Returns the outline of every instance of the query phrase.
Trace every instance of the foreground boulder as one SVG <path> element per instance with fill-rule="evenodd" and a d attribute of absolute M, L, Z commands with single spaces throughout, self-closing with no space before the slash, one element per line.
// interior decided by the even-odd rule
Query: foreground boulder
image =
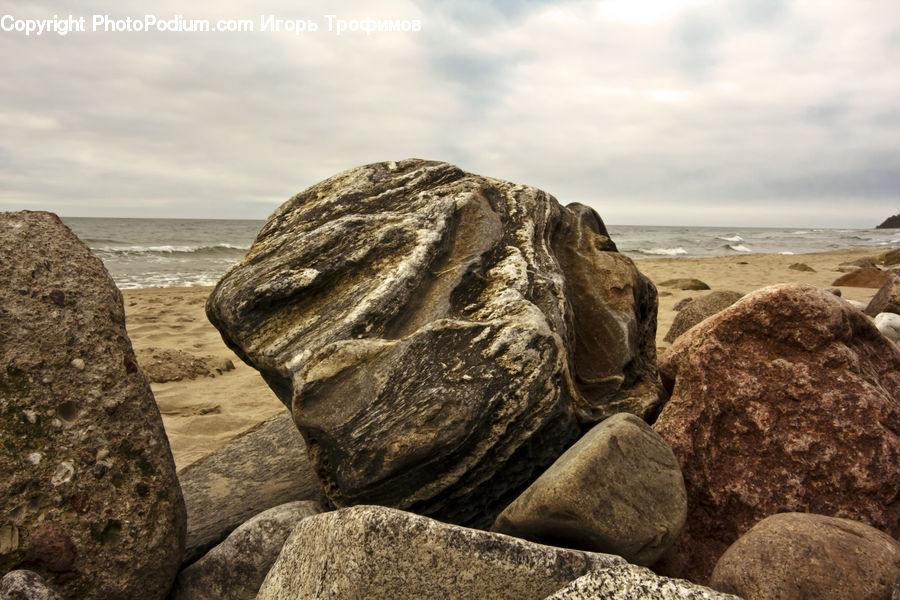
<path fill-rule="evenodd" d="M 65 597 L 100 599 L 164 598 L 180 564 L 185 532 L 185 510 L 173 460 L 157 407 L 146 379 L 138 367 L 126 332 L 122 297 L 100 260 L 53 214 L 23 212 L 0 215 L 0 409 L 4 415 L 0 425 L 0 526 L 2 535 L 0 573 L 23 567 L 35 572 Z"/>
<path fill-rule="evenodd" d="M 738 595 L 746 600 L 764 600 L 774 598 L 785 600 L 803 600 L 809 598 L 820 600 L 889 600 L 900 572 L 900 543 L 881 531 L 856 521 L 804 513 L 783 513 L 766 518 L 738 539 L 719 560 L 711 577 L 710 587 Z"/>
<path fill-rule="evenodd" d="M 499 515 L 492 530 L 537 542 L 619 555 L 631 563 L 651 565 L 671 546 L 684 524 L 687 509 L 685 491 L 679 465 L 671 450 L 655 431 L 640 419 L 627 413 L 620 413 L 599 423 L 570 448 L 518 498 Z"/>
<path fill-rule="evenodd" d="M 656 576 L 651 570 L 628 564 L 591 572 L 577 579 L 544 600 L 742 600 L 735 596 L 718 592 L 687 581 Z"/>
<path fill-rule="evenodd" d="M 61 600 L 61 598 L 54 590 L 50 589 L 39 575 L 33 572 L 25 570 L 16 570 L 5 574 L 0 581 L 0 600 Z"/>
<path fill-rule="evenodd" d="M 285 504 L 263 511 L 236 529 L 222 542 L 197 561 L 180 572 L 168 600 L 253 600 L 263 580 L 278 556 L 287 537 L 302 519 L 322 512 L 319 503 L 312 501 L 299 501 Z"/>
<path fill-rule="evenodd" d="M 323 492 L 306 454 L 304 442 L 292 422 L 290 415 L 286 412 L 274 416 L 244 433 L 216 452 L 184 468 L 179 474 L 188 516 L 187 538 L 184 562 L 190 563 L 198 559 L 240 525 L 252 517 L 268 509 L 291 502 L 307 500 L 321 502 L 324 498 Z"/>
<path fill-rule="evenodd" d="M 665 342 L 672 342 L 689 329 L 710 316 L 717 313 L 731 305 L 741 298 L 743 294 L 732 291 L 714 291 L 709 294 L 687 303 L 677 314 L 672 325 L 664 338 Z"/>
<path fill-rule="evenodd" d="M 809 286 L 782 285 L 761 289 L 688 331 L 661 357 L 659 369 L 672 396 L 654 425 L 680 461 L 688 496 L 689 513 L 683 534 L 658 566 L 661 572 L 703 583 L 708 578 L 717 559 L 734 540 L 762 518 L 778 512 L 811 512 L 860 520 L 895 536 L 900 535 L 900 505 L 895 501 L 900 490 L 900 350 L 881 335 L 865 315 L 826 291 Z"/>
<path fill-rule="evenodd" d="M 482 600 L 488 598 L 502 598 L 506 600 L 540 600 L 556 592 L 573 580 L 592 571 L 614 578 L 628 565 L 619 557 L 539 545 L 503 535 L 449 525 L 420 516 L 383 507 L 357 506 L 308 518 L 295 528 L 259 591 L 258 600 L 285 600 L 299 598 L 354 600 L 419 600 L 425 598 L 451 598 L 455 600 Z M 637 579 L 632 573 L 621 581 L 623 589 Z M 662 580 L 645 571 L 643 581 Z"/>
<path fill-rule="evenodd" d="M 655 412 L 660 399 L 655 361 L 655 287 L 616 249 L 597 214 L 579 204 L 563 209 L 554 198 L 537 189 L 469 174 L 445 163 L 409 160 L 374 164 L 343 172 L 300 193 L 274 212 L 243 260 L 225 274 L 208 300 L 207 315 L 238 355 L 258 370 L 292 412 L 329 499 L 338 506 L 369 503 L 400 507 L 453 522 L 488 524 L 508 501 L 581 435 L 581 427 L 623 410 L 643 416 Z"/>

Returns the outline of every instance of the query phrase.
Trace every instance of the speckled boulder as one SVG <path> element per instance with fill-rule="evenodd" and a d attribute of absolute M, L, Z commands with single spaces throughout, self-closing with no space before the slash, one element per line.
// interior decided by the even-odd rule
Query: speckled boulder
<path fill-rule="evenodd" d="M 65 597 L 112 600 L 165 598 L 180 562 L 185 532 L 185 509 L 166 435 L 150 387 L 137 365 L 125 328 L 122 297 L 100 260 L 51 213 L 23 212 L 0 214 L 0 414 L 0 569 L 0 573 L 23 567 L 36 572 Z"/>
<path fill-rule="evenodd" d="M 577 579 L 544 600 L 741 600 L 736 596 L 726 594 L 686 581 L 657 576 L 651 570 L 628 564 L 615 566 L 603 570 L 591 572 Z"/>
<path fill-rule="evenodd" d="M 810 512 L 859 520 L 896 537 L 900 534 L 900 362 L 900 349 L 880 334 L 868 317 L 831 293 L 811 286 L 779 285 L 758 290 L 682 335 L 660 359 L 661 375 L 672 396 L 653 426 L 672 448 L 680 462 L 688 496 L 688 515 L 684 532 L 656 567 L 666 574 L 704 583 L 726 547 L 761 519 L 778 512 Z"/>
<path fill-rule="evenodd" d="M 511 600 L 542 599 L 588 571 L 626 564 L 620 557 L 543 546 L 503 535 L 450 525 L 417 515 L 383 507 L 357 506 L 311 517 L 301 522 L 287 540 L 279 557 L 261 586 L 257 600 L 294 600 L 298 598 L 315 598 L 319 600 L 420 600 L 426 598 L 451 598 L 455 600 L 482 600 L 492 598 Z"/>
<path fill-rule="evenodd" d="M 491 530 L 537 542 L 619 555 L 631 563 L 651 565 L 670 547 L 683 527 L 687 509 L 686 495 L 679 464 L 666 442 L 641 419 L 626 413 L 619 413 L 598 424 L 571 447 L 521 495 L 498 516 Z"/>
<path fill-rule="evenodd" d="M 0 600 L 61 600 L 60 596 L 46 585 L 43 579 L 36 573 L 25 570 L 16 570 L 5 574 L 0 581 Z"/>
<path fill-rule="evenodd" d="M 370 165 L 343 172 L 300 193 L 274 212 L 242 261 L 223 276 L 206 304 L 209 318 L 240 357 L 256 367 L 292 413 L 328 496 L 338 507 L 366 503 L 398 507 L 452 522 L 489 526 L 496 513 L 579 436 L 583 427 L 616 412 L 655 413 L 660 400 L 655 360 L 655 287 L 614 246 L 597 214 L 581 205 L 562 208 L 552 196 L 533 188 L 470 174 L 446 163 L 408 160 Z"/>
<path fill-rule="evenodd" d="M 856 521 L 807 513 L 783 513 L 768 517 L 758 523 L 729 547 L 719 560 L 711 577 L 710 586 L 716 589 L 736 594 L 747 600 L 804 600 L 810 598 L 821 600 L 889 600 L 900 573 L 900 543 L 881 531 Z"/>

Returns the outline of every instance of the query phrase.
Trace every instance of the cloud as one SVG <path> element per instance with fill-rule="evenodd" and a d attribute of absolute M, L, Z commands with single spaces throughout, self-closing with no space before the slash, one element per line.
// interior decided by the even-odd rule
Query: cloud
<path fill-rule="evenodd" d="M 851 202 L 854 223 L 863 226 L 881 220 L 898 182 L 892 157 L 900 155 L 900 115 L 895 106 L 900 80 L 893 74 L 900 55 L 900 5 L 884 0 L 869 3 L 756 0 L 603 0 L 458 2 L 417 0 L 330 3 L 240 2 L 178 4 L 172 0 L 130 8 L 97 1 L 65 9 L 53 4 L 0 0 L 0 15 L 47 17 L 60 12 L 183 15 L 188 18 L 309 18 L 325 26 L 324 16 L 421 19 L 422 32 L 361 35 L 266 33 L 224 34 L 94 34 L 30 37 L 0 31 L 0 54 L 18 57 L 0 66 L 0 209 L 49 208 L 70 215 L 212 216 L 262 218 L 290 195 L 338 171 L 364 163 L 415 156 L 455 162 L 467 170 L 540 186 L 564 202 L 579 201 L 596 206 L 608 222 L 665 223 L 677 219 L 733 218 L 740 212 L 777 226 L 791 204 L 815 226 L 838 221 Z"/>

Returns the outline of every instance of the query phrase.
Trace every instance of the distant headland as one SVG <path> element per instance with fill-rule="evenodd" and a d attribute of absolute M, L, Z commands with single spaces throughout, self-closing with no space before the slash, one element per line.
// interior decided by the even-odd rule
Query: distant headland
<path fill-rule="evenodd" d="M 885 229 L 900 228 L 900 214 L 892 216 L 888 218 L 882 223 L 875 228 L 879 229 Z"/>

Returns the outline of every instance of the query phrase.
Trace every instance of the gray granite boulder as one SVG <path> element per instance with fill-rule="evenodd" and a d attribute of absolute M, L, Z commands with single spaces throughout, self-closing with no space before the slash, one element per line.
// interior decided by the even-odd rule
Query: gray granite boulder
<path fill-rule="evenodd" d="M 856 521 L 807 513 L 780 513 L 762 520 L 731 545 L 718 561 L 710 581 L 710 587 L 741 596 L 746 600 L 763 600 L 773 598 L 784 600 L 800 600 L 810 598 L 821 600 L 889 600 L 900 572 L 900 542 L 870 526 Z"/>
<path fill-rule="evenodd" d="M 598 571 L 594 571 L 582 576 L 544 600 L 741 600 L 736 596 L 723 593 L 683 580 L 659 577 L 650 570 L 633 565 L 619 565 Z"/>
<path fill-rule="evenodd" d="M 665 342 L 673 342 L 678 337 L 696 324 L 730 306 L 741 298 L 743 294 L 732 291 L 714 291 L 687 304 L 677 313 L 672 325 L 664 338 Z"/>
<path fill-rule="evenodd" d="M 687 508 L 686 494 L 679 464 L 668 445 L 645 422 L 630 414 L 620 413 L 599 423 L 570 448 L 520 496 L 498 516 L 491 530 L 538 542 L 619 555 L 631 563 L 651 565 L 671 546 L 684 524 Z"/>
<path fill-rule="evenodd" d="M 655 360 L 656 288 L 614 246 L 596 212 L 577 204 L 563 209 L 553 197 L 534 188 L 470 174 L 445 163 L 410 160 L 369 165 L 340 173 L 298 194 L 273 213 L 243 260 L 222 277 L 206 304 L 209 318 L 240 357 L 257 368 L 292 413 L 329 499 L 337 506 L 371 503 L 407 509 L 453 522 L 489 525 L 500 509 L 579 437 L 583 427 L 621 410 L 643 415 L 656 412 L 660 399 Z"/>
<path fill-rule="evenodd" d="M 320 600 L 420 600 L 424 598 L 451 598 L 455 600 L 482 600 L 486 598 L 523 599 L 541 599 L 589 571 L 626 564 L 621 558 L 539 545 L 503 535 L 450 525 L 409 513 L 383 507 L 357 506 L 311 517 L 301 522 L 287 540 L 279 557 L 260 588 L 258 600 L 293 600 L 297 598 L 316 598 Z"/>
<path fill-rule="evenodd" d="M 50 589 L 39 575 L 33 572 L 25 570 L 14 570 L 4 575 L 0 581 L 0 600 L 63 600 L 54 590 Z"/>
<path fill-rule="evenodd" d="M 122 297 L 100 260 L 52 213 L 22 212 L 0 214 L 0 403 L 0 551 L 0 573 L 24 567 L 35 572 L 63 596 L 103 600 L 165 598 L 181 561 L 185 532 L 185 508 L 163 423 L 147 381 L 139 368 L 126 331 Z"/>
<path fill-rule="evenodd" d="M 306 500 L 322 502 L 325 497 L 305 451 L 305 445 L 288 412 L 274 416 L 245 432 L 214 453 L 182 469 L 179 475 L 187 509 L 187 537 L 184 563 L 188 564 L 198 559 L 240 525 L 265 510 L 290 502 Z"/>
<path fill-rule="evenodd" d="M 278 556 L 287 537 L 302 519 L 319 513 L 323 510 L 317 501 L 299 501 L 285 504 L 264 511 L 237 528 L 222 542 L 197 561 L 180 572 L 168 600 L 253 600 L 256 596 L 261 583 Z"/>

